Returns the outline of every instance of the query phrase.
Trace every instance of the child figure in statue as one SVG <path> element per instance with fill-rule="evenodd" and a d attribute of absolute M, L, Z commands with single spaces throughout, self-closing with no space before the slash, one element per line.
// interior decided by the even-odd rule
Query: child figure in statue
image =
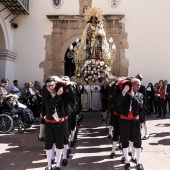
<path fill-rule="evenodd" d="M 96 32 L 98 24 L 98 20 L 97 17 L 93 16 L 91 16 L 90 21 L 87 22 L 89 23 L 88 26 L 87 30 L 86 43 L 86 51 L 88 54 L 87 53 L 87 58 L 92 58 L 94 59 L 99 58 L 101 57 L 102 43 L 102 36 L 97 34 Z"/>

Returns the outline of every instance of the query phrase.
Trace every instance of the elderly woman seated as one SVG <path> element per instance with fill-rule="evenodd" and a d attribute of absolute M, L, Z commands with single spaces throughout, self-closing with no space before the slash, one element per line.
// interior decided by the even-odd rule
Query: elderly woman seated
<path fill-rule="evenodd" d="M 12 96 L 11 96 L 7 98 L 5 98 L 7 99 L 3 101 L 3 109 L 8 110 L 8 112 L 9 112 L 13 115 L 11 116 L 18 115 L 20 118 L 21 116 L 21 119 L 23 123 L 26 128 L 30 127 L 30 125 L 26 124 L 26 111 L 23 109 L 19 107 L 18 103 L 17 98 L 16 98 Z"/>

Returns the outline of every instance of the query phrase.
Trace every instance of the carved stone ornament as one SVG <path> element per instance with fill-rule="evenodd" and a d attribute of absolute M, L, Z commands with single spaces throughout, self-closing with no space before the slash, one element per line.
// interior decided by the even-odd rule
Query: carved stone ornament
<path fill-rule="evenodd" d="M 63 4 L 63 0 L 52 0 L 53 4 L 54 7 L 57 8 L 61 8 L 62 4 Z"/>
<path fill-rule="evenodd" d="M 109 0 L 112 7 L 115 8 L 119 5 L 121 0 Z"/>

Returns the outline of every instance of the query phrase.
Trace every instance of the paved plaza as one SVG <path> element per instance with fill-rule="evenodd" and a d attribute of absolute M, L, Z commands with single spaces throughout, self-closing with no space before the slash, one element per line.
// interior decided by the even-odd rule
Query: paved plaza
<path fill-rule="evenodd" d="M 119 150 L 116 151 L 116 156 L 113 160 L 109 156 L 111 152 L 112 144 L 111 140 L 107 138 L 108 128 L 106 128 L 106 122 L 101 122 L 101 113 L 97 112 L 84 112 L 84 119 L 78 127 L 78 137 L 77 141 L 72 149 L 72 152 L 68 161 L 68 165 L 64 168 L 61 164 L 61 170 L 123 170 L 124 166 L 121 162 L 122 152 Z M 44 170 L 46 165 L 47 165 L 45 156 L 45 152 L 43 148 L 44 142 L 38 141 L 39 123 L 32 126 L 33 127 L 23 134 L 19 134 L 15 132 L 7 134 L 0 134 L 0 170 Z M 157 119 L 155 115 L 151 115 L 147 118 L 148 128 L 149 126 L 150 139 L 142 141 L 143 150 L 142 153 L 142 162 L 145 170 L 170 170 L 170 114 L 167 114 L 167 119 Z M 131 169 L 136 169 L 136 165 L 131 162 Z M 142 132 L 143 135 L 143 129 Z"/>

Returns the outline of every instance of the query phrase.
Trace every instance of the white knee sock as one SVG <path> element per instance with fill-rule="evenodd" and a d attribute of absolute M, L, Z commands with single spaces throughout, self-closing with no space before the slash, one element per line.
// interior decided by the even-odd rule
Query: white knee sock
<path fill-rule="evenodd" d="M 129 163 L 128 150 L 128 148 L 123 148 L 123 155 L 125 158 L 125 162 L 128 163 Z"/>
<path fill-rule="evenodd" d="M 142 163 L 141 162 L 140 158 L 141 156 L 141 148 L 135 148 L 136 155 L 137 163 L 138 164 Z"/>
<path fill-rule="evenodd" d="M 54 159 L 54 155 L 56 148 L 55 144 L 53 144 L 52 153 L 52 159 Z"/>
<path fill-rule="evenodd" d="M 145 136 L 148 137 L 149 136 L 148 131 L 148 127 L 146 121 L 143 125 L 145 133 Z"/>
<path fill-rule="evenodd" d="M 113 150 L 111 151 L 115 153 L 116 151 L 116 149 L 117 141 L 113 141 L 112 149 Z"/>
<path fill-rule="evenodd" d="M 62 149 L 56 149 L 56 156 L 57 158 L 56 163 L 56 167 L 60 167 L 60 163 L 61 159 Z"/>
<path fill-rule="evenodd" d="M 135 159 L 135 149 L 133 145 L 133 142 L 129 141 L 130 146 L 132 154 L 132 158 Z"/>
<path fill-rule="evenodd" d="M 44 136 L 43 133 L 44 135 L 45 124 L 40 124 L 40 129 L 39 136 L 40 138 Z"/>
<path fill-rule="evenodd" d="M 52 153 L 52 149 L 48 150 L 46 150 L 46 153 L 48 166 L 50 169 L 51 165 Z"/>
<path fill-rule="evenodd" d="M 113 133 L 113 126 L 110 125 L 109 128 L 109 135 L 112 135 Z"/>
<path fill-rule="evenodd" d="M 67 148 L 68 144 L 66 145 L 64 145 L 63 152 L 63 159 L 67 159 Z"/>
<path fill-rule="evenodd" d="M 67 150 L 70 149 L 69 145 L 67 143 Z"/>

